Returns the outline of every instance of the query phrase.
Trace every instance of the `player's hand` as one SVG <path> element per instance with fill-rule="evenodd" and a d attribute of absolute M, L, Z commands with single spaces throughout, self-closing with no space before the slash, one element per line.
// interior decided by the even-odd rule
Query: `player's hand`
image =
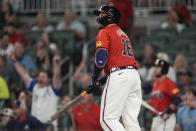
<path fill-rule="evenodd" d="M 88 94 L 92 93 L 94 87 L 92 86 L 94 85 L 89 85 L 86 90 Z"/>
<path fill-rule="evenodd" d="M 161 116 L 161 118 L 165 121 L 171 116 L 167 113 L 163 113 Z"/>
<path fill-rule="evenodd" d="M 172 112 L 171 109 L 172 108 L 170 108 L 166 109 L 161 115 L 161 117 L 163 120 L 167 120 Z"/>

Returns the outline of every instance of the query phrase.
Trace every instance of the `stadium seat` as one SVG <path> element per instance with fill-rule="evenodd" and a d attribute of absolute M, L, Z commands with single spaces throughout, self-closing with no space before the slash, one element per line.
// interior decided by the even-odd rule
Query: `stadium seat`
<path fill-rule="evenodd" d="M 188 36 L 186 35 L 191 36 L 196 36 L 196 27 L 191 27 L 189 28 L 185 28 L 182 32 L 182 33 L 180 34 L 185 35 Z"/>
<path fill-rule="evenodd" d="M 163 29 L 159 28 L 151 31 L 151 35 L 154 37 L 161 37 L 168 40 L 172 37 L 177 36 L 178 35 L 176 31 L 177 30 L 171 29 Z"/>
<path fill-rule="evenodd" d="M 53 39 L 55 43 L 56 42 L 57 45 L 62 56 L 69 55 L 73 54 L 75 49 L 75 33 L 72 31 L 54 31 L 50 33 L 52 34 L 51 35 L 52 41 Z"/>
<path fill-rule="evenodd" d="M 36 43 L 40 38 L 43 32 L 44 31 L 26 31 L 28 32 L 23 32 L 23 33 L 27 39 L 30 47 L 32 47 L 35 43 L 36 45 Z"/>

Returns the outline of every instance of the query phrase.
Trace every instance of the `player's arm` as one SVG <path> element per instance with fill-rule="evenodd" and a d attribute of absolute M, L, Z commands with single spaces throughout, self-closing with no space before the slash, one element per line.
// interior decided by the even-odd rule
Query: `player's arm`
<path fill-rule="evenodd" d="M 90 93 L 92 92 L 92 87 L 98 86 L 97 85 L 97 80 L 102 70 L 105 66 L 107 62 L 108 56 L 108 50 L 105 48 L 97 48 L 95 55 L 95 59 L 94 68 L 92 75 L 91 87 L 88 89 L 87 88 L 89 94 Z M 102 82 L 103 82 L 107 79 L 105 78 L 104 78 L 99 81 Z"/>
<path fill-rule="evenodd" d="M 14 66 L 16 70 L 22 78 L 25 83 L 26 87 L 30 87 L 29 86 L 32 79 L 28 72 L 26 70 L 16 59 L 14 55 L 10 55 L 9 57 L 10 59 L 14 64 Z"/>
<path fill-rule="evenodd" d="M 166 113 L 170 114 L 171 113 L 175 112 L 176 111 L 178 106 L 181 102 L 181 96 L 179 90 L 177 88 L 177 87 L 174 89 L 173 90 L 179 91 L 173 94 L 173 98 L 171 103 L 166 111 Z"/>

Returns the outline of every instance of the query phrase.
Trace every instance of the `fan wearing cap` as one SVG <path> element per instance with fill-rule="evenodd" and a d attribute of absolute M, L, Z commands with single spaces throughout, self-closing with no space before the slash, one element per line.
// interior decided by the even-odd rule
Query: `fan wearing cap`
<path fill-rule="evenodd" d="M 8 122 L 12 119 L 13 115 L 13 110 L 10 108 L 5 108 L 0 111 L 1 116 L 0 129 L 0 130 L 4 127 L 5 127 Z"/>
<path fill-rule="evenodd" d="M 175 116 L 176 108 L 181 101 L 181 98 L 179 89 L 178 89 L 176 84 L 169 78 L 166 76 L 168 72 L 169 66 L 169 65 L 166 61 L 159 59 L 158 58 L 155 62 L 155 70 L 154 74 L 156 78 L 155 82 L 154 82 L 152 91 L 151 96 L 151 100 L 148 101 L 154 108 L 160 112 L 162 112 L 162 115 L 160 116 L 156 114 L 153 113 L 154 116 L 153 119 L 151 127 L 151 131 L 160 131 L 165 129 L 167 131 L 173 131 L 175 126 L 176 118 Z"/>
<path fill-rule="evenodd" d="M 18 100 L 13 104 L 10 106 L 12 106 L 14 115 L 13 114 L 13 119 L 10 120 L 7 124 L 7 130 L 10 131 L 22 131 L 27 130 L 36 131 L 34 130 L 38 131 L 42 131 L 46 129 L 45 125 L 41 123 L 38 119 L 31 115 L 27 113 L 26 109 L 24 105 L 25 104 Z"/>
<path fill-rule="evenodd" d="M 122 29 L 118 26 L 119 20 L 120 22 L 121 15 L 118 9 L 112 6 L 107 5 L 103 5 L 99 10 L 94 11 L 94 14 L 98 16 L 96 20 L 99 28 L 100 29 L 96 39 L 96 47 L 94 68 L 91 85 L 87 89 L 88 93 L 91 93 L 94 88 L 97 88 L 97 83 L 100 83 L 104 79 L 98 80 L 100 73 L 104 68 L 105 76 L 107 77 L 107 81 L 102 95 L 100 121 L 101 125 L 104 130 L 112 130 L 123 131 L 127 130 L 140 131 L 140 127 L 137 118 L 140 109 L 142 97 L 141 94 L 141 82 L 139 74 L 136 69 L 136 63 L 134 55 L 133 50 L 132 44 L 126 33 L 124 33 Z M 118 121 L 122 115 L 124 126 Z"/>

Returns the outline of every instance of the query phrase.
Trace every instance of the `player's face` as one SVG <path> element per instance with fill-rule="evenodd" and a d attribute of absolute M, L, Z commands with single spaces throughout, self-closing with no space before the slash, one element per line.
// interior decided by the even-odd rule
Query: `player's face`
<path fill-rule="evenodd" d="M 48 86 L 50 84 L 50 80 L 47 75 L 48 74 L 44 72 L 40 72 L 38 80 L 38 82 L 40 85 L 40 87 Z"/>
<path fill-rule="evenodd" d="M 98 23 L 97 25 L 99 29 L 101 29 L 105 27 L 104 25 Z M 98 17 L 102 17 L 108 14 L 101 12 L 100 13 Z"/>
<path fill-rule="evenodd" d="M 156 77 L 160 77 L 161 75 L 161 68 L 162 70 L 161 66 L 155 66 L 155 72 L 154 72 Z"/>

